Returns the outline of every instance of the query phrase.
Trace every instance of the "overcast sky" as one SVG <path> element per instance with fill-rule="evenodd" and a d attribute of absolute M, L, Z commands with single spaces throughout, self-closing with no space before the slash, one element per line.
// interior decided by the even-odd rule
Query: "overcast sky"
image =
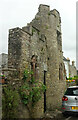
<path fill-rule="evenodd" d="M 32 20 L 35 16 L 38 11 L 39 4 L 44 4 L 49 5 L 51 10 L 53 9 L 57 9 L 60 13 L 61 18 L 62 34 L 62 38 L 63 52 L 64 52 L 63 54 L 66 58 L 69 57 L 71 61 L 74 60 L 76 61 L 76 1 L 78 0 L 0 0 L 0 53 L 8 53 L 8 30 L 12 28 L 18 27 L 22 27 L 28 25 L 26 24 L 32 21 Z"/>

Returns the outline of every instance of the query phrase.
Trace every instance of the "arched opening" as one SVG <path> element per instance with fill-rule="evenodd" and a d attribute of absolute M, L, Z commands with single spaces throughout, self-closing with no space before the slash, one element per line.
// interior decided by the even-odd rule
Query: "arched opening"
<path fill-rule="evenodd" d="M 34 78 L 36 78 L 36 74 L 37 62 L 37 56 L 33 55 L 31 58 L 31 70 L 33 71 L 34 75 L 33 74 Z"/>

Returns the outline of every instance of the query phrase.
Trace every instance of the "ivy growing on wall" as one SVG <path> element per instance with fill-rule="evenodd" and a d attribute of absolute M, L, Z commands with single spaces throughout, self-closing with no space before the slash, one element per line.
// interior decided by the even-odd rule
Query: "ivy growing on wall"
<path fill-rule="evenodd" d="M 21 87 L 18 89 L 11 88 L 13 87 L 9 85 L 8 86 L 3 88 L 2 103 L 2 118 L 8 118 L 6 119 L 17 118 L 18 116 L 18 110 L 20 98 L 21 98 L 22 103 L 27 106 L 28 109 L 31 115 L 32 111 L 31 107 L 33 108 L 36 103 L 41 99 L 43 93 L 45 92 L 46 88 L 46 87 L 43 83 L 36 80 L 35 80 L 33 71 L 30 71 L 26 69 L 23 74 L 23 77 L 22 82 L 23 80 Z"/>
<path fill-rule="evenodd" d="M 31 71 L 25 70 L 23 76 L 23 84 L 20 88 L 19 92 L 21 97 L 21 99 L 24 105 L 25 104 L 26 105 L 31 104 L 32 106 L 32 107 L 41 99 L 42 95 L 42 93 L 44 93 L 46 89 L 46 87 L 43 83 L 38 81 L 34 79 L 33 75 L 33 71 Z"/>

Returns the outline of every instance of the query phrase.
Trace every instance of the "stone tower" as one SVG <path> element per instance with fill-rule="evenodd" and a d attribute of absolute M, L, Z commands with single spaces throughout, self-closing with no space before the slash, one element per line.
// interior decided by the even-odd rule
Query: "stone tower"
<path fill-rule="evenodd" d="M 65 83 L 64 66 L 63 60 L 62 45 L 61 23 L 61 20 L 59 12 L 55 9 L 50 11 L 50 7 L 48 5 L 44 5 L 40 4 L 38 12 L 32 22 L 30 23 L 26 26 L 22 27 L 22 29 L 18 28 L 10 29 L 9 32 L 9 41 L 8 58 L 9 56 L 8 63 L 9 67 L 10 67 L 17 70 L 15 71 L 18 71 L 18 77 L 17 75 L 18 81 L 17 83 L 19 84 L 22 77 L 23 72 L 26 67 L 30 69 L 32 68 L 31 63 L 33 60 L 34 57 L 36 60 L 36 64 L 35 68 L 37 72 L 36 77 L 38 80 L 43 82 L 47 87 L 46 93 L 44 93 L 42 100 L 38 102 L 39 103 L 35 106 L 34 111 L 35 114 L 33 116 L 36 118 L 38 118 L 42 116 L 44 112 L 53 110 L 60 106 L 61 104 L 61 100 L 64 90 Z M 11 79 L 11 84 L 14 82 L 16 85 L 16 81 L 12 80 Z"/>

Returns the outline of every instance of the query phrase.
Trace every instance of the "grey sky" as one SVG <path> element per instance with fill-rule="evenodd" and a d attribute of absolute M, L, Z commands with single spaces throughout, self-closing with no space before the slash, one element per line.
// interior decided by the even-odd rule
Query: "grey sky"
<path fill-rule="evenodd" d="M 78 3 L 77 1 L 76 8 L 76 65 L 78 71 Z"/>
<path fill-rule="evenodd" d="M 0 32 L 1 30 L 0 37 L 0 53 L 5 52 L 3 53 L 7 53 L 8 51 L 8 30 L 11 28 L 26 26 L 27 23 L 31 22 L 31 21 L 35 16 L 38 11 L 39 4 L 45 4 L 50 5 L 50 9 L 57 9 L 60 13 L 62 24 L 61 22 L 62 30 L 62 40 L 64 56 L 67 58 L 68 56 L 70 59 L 71 60 L 75 60 L 76 62 L 76 1 L 78 0 L 0 0 Z"/>

